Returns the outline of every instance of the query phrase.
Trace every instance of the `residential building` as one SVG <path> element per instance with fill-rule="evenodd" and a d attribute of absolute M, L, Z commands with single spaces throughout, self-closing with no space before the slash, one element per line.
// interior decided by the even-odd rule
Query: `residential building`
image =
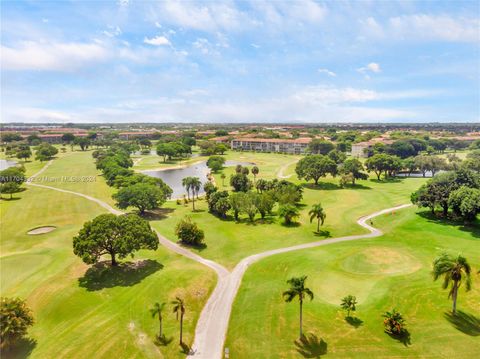
<path fill-rule="evenodd" d="M 305 152 L 312 138 L 284 139 L 270 139 L 241 137 L 231 140 L 231 148 L 234 150 L 263 152 L 273 152 L 293 154 L 301 154 Z"/>

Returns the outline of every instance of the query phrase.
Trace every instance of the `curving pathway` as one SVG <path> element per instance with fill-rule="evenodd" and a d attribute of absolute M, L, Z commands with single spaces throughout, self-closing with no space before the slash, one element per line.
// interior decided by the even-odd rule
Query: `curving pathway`
<path fill-rule="evenodd" d="M 188 356 L 197 359 L 223 359 L 223 349 L 233 303 L 239 288 L 244 274 L 250 265 L 266 257 L 283 253 L 343 242 L 378 237 L 384 233 L 366 222 L 373 218 L 397 210 L 411 206 L 411 204 L 404 204 L 376 212 L 358 219 L 357 224 L 371 232 L 366 234 L 333 238 L 282 248 L 267 251 L 249 256 L 240 261 L 231 272 L 221 265 L 213 261 L 204 258 L 169 240 L 157 232 L 160 243 L 169 249 L 181 255 L 196 261 L 213 269 L 217 273 L 218 279 L 217 285 L 202 311 L 196 326 L 194 341 L 191 352 Z M 96 198 L 81 193 L 33 183 L 27 181 L 28 185 L 76 195 L 97 203 L 110 212 L 117 215 L 125 213 L 112 207 L 108 204 Z M 36 177 L 48 168 L 53 161 L 49 161 L 42 169 L 30 178 Z M 279 177 L 283 170 L 278 173 Z M 283 167 L 288 167 L 291 163 Z"/>
<path fill-rule="evenodd" d="M 295 161 L 289 162 L 285 164 L 281 167 L 280 168 L 277 173 L 277 177 L 281 179 L 286 179 L 291 177 L 293 175 L 284 175 L 284 173 L 288 168 L 290 166 L 298 162 L 299 160 L 300 159 L 296 159 Z"/>

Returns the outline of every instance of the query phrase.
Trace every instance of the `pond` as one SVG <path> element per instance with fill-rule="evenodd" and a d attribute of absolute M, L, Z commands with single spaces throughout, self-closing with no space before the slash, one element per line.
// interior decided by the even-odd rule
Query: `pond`
<path fill-rule="evenodd" d="M 8 168 L 11 167 L 15 166 L 17 163 L 18 162 L 6 160 L 2 159 L 0 159 L 0 170 L 3 170 Z"/>
<path fill-rule="evenodd" d="M 182 179 L 186 177 L 198 177 L 202 183 L 202 187 L 199 194 L 204 194 L 203 186 L 207 181 L 207 174 L 211 171 L 206 165 L 206 161 L 202 161 L 185 167 L 179 168 L 150 171 L 142 171 L 142 173 L 153 177 L 160 178 L 173 189 L 172 199 L 182 198 L 186 193 L 185 189 L 182 185 Z M 255 163 L 234 161 L 225 161 L 225 167 L 229 167 L 238 165 L 247 166 L 253 166 Z"/>

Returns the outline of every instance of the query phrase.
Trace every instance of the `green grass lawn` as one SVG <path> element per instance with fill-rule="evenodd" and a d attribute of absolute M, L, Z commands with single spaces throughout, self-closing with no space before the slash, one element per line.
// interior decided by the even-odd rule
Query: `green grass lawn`
<path fill-rule="evenodd" d="M 197 251 L 202 255 L 231 268 L 243 258 L 249 255 L 271 249 L 327 238 L 367 232 L 355 223 L 358 218 L 382 209 L 410 202 L 410 194 L 426 180 L 419 178 L 409 178 L 392 181 L 378 181 L 373 179 L 358 182 L 358 186 L 341 189 L 338 185 L 338 178 L 324 178 L 319 186 L 299 180 L 294 176 L 288 179 L 304 185 L 304 196 L 301 207 L 301 215 L 296 226 L 286 227 L 274 214 L 262 221 L 258 214 L 255 223 L 250 223 L 244 215 L 241 221 L 236 223 L 231 216 L 226 220 L 216 217 L 209 213 L 205 199 L 197 202 L 197 211 L 192 213 L 191 206 L 178 205 L 173 202 L 166 203 L 163 218 L 152 222 L 153 226 L 170 239 L 175 241 L 174 228 L 179 219 L 186 215 L 191 216 L 205 232 L 206 248 Z M 296 156 L 242 152 L 229 152 L 226 157 L 233 160 L 257 163 L 260 169 L 259 178 L 271 179 L 276 177 L 279 168 L 296 160 Z M 327 218 L 320 235 L 315 234 L 316 224 L 309 222 L 308 212 L 313 204 L 321 202 L 327 213 Z M 223 169 L 227 177 L 224 187 L 219 173 L 215 175 L 217 184 L 221 190 L 229 190 L 228 179 L 235 169 L 231 167 Z M 294 173 L 295 164 L 290 164 L 285 171 L 286 175 Z"/>
<path fill-rule="evenodd" d="M 467 293 L 461 288 L 459 295 L 458 308 L 461 312 L 457 319 L 450 317 L 451 301 L 447 299 L 447 291 L 441 289 L 441 281 L 433 282 L 430 272 L 433 259 L 445 249 L 453 254 L 462 253 L 468 258 L 476 273 L 480 268 L 480 226 L 466 228 L 459 225 L 444 225 L 419 214 L 417 208 L 409 208 L 392 215 L 386 215 L 375 220 L 375 224 L 388 233 L 380 238 L 338 244 L 269 257 L 251 266 L 246 273 L 232 312 L 226 346 L 230 349 L 231 357 L 274 358 L 296 358 L 301 357 L 294 342 L 298 335 L 298 302 L 284 303 L 281 293 L 288 288 L 286 280 L 293 276 L 308 275 L 307 283 L 315 295 L 314 301 L 304 304 L 304 332 L 309 333 L 309 343 L 297 348 L 305 351 L 304 357 L 318 357 L 326 348 L 327 357 L 356 358 L 371 357 L 474 358 L 480 351 L 480 304 L 480 275 L 473 274 L 473 290 Z M 411 345 L 405 345 L 384 333 L 381 314 L 395 307 L 405 316 L 411 337 Z M 339 305 L 342 297 L 349 294 L 356 295 L 359 302 L 356 315 L 363 322 L 357 327 L 347 323 Z"/>
<path fill-rule="evenodd" d="M 169 304 L 165 310 L 164 333 L 175 340 L 165 347 L 158 347 L 153 344 L 153 339 L 158 327 L 158 321 L 151 318 L 148 310 L 156 301 L 169 303 L 177 294 L 185 299 L 187 307 L 184 330 L 186 343 L 192 343 L 195 323 L 215 283 L 215 274 L 207 268 L 173 253 L 161 247 L 156 251 L 140 251 L 131 262 L 138 262 L 138 268 L 126 267 L 116 270 L 93 271 L 72 253 L 72 239 L 84 222 L 104 212 L 103 208 L 83 198 L 42 188 L 27 186 L 25 191 L 16 194 L 14 200 L 0 200 L 1 227 L 0 258 L 1 272 L 1 296 L 18 296 L 25 299 L 34 312 L 35 324 L 29 331 L 29 337 L 37 341 L 33 346 L 26 343 L 4 357 L 25 357 L 28 353 L 33 358 L 56 358 L 60 357 L 101 358 L 184 357 L 178 345 L 178 324 Z M 78 174 L 92 169 L 87 159 L 91 154 L 76 152 L 68 156 L 60 156 L 45 173 L 49 176 Z M 55 231 L 40 235 L 29 235 L 25 233 L 34 227 L 47 226 L 56 226 Z M 78 184 L 62 187 L 94 195 L 100 190 Z M 28 173 L 40 167 L 36 162 L 26 163 Z"/>

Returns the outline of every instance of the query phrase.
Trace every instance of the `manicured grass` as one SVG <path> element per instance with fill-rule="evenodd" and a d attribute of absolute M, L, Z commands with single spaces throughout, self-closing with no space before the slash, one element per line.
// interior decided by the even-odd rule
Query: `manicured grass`
<path fill-rule="evenodd" d="M 318 343 L 322 338 L 326 343 L 327 357 L 357 358 L 372 357 L 416 357 L 473 358 L 480 352 L 480 317 L 479 313 L 480 279 L 476 273 L 480 268 L 480 226 L 468 227 L 457 225 L 444 225 L 419 214 L 417 208 L 409 208 L 392 215 L 386 215 L 375 220 L 375 225 L 381 227 L 387 234 L 379 238 L 338 244 L 269 257 L 251 266 L 246 273 L 233 308 L 226 345 L 232 357 L 279 358 L 296 358 L 301 357 L 294 342 L 298 335 L 298 301 L 284 303 L 281 293 L 288 288 L 286 280 L 293 276 L 308 275 L 307 285 L 315 294 L 315 299 L 304 304 L 304 332 L 312 335 L 311 345 L 302 347 L 307 353 L 322 353 L 324 347 Z M 430 271 L 433 259 L 444 250 L 454 254 L 463 253 L 474 268 L 472 291 L 466 293 L 464 287 L 460 290 L 458 308 L 461 312 L 456 319 L 450 319 L 451 300 L 447 299 L 447 291 L 441 289 L 441 281 L 433 282 Z M 411 345 L 405 345 L 384 333 L 381 314 L 395 307 L 405 316 L 411 337 Z M 342 297 L 349 294 L 356 295 L 359 302 L 356 315 L 363 323 L 357 327 L 347 323 L 339 305 Z"/>
<path fill-rule="evenodd" d="M 197 201 L 197 212 L 192 212 L 191 205 L 185 206 L 170 202 L 165 205 L 164 218 L 151 223 L 163 234 L 175 242 L 174 228 L 179 219 L 186 215 L 191 216 L 205 232 L 206 248 L 199 250 L 200 254 L 231 268 L 243 258 L 249 255 L 270 249 L 288 246 L 329 237 L 335 237 L 366 232 L 355 223 L 359 217 L 372 213 L 378 210 L 410 202 L 410 194 L 426 180 L 419 178 L 409 178 L 392 181 L 379 181 L 372 179 L 365 181 L 359 181 L 357 186 L 342 189 L 338 185 L 338 178 L 324 178 L 319 186 L 299 180 L 293 176 L 288 180 L 304 184 L 304 196 L 301 206 L 301 215 L 298 221 L 299 225 L 287 227 L 274 214 L 261 221 L 259 214 L 254 223 L 250 223 L 244 215 L 240 222 L 235 222 L 232 217 L 224 220 L 210 214 L 205 200 Z M 242 152 L 229 152 L 226 158 L 239 161 L 254 162 L 260 167 L 259 178 L 274 179 L 280 167 L 295 160 L 295 156 Z M 314 233 L 316 229 L 316 223 L 310 223 L 308 213 L 312 205 L 321 202 L 327 213 L 327 219 L 319 234 Z M 214 175 L 220 190 L 231 188 L 227 186 L 228 178 L 235 168 L 225 168 L 224 172 L 227 176 L 224 187 L 219 173 Z M 286 174 L 292 174 L 295 164 L 287 166 Z"/>
<path fill-rule="evenodd" d="M 141 251 L 130 261 L 142 264 L 137 268 L 97 271 L 93 271 L 72 253 L 72 239 L 86 221 L 104 212 L 103 208 L 83 198 L 42 188 L 27 186 L 25 191 L 15 195 L 18 199 L 0 201 L 1 224 L 0 263 L 2 271 L 1 282 L 1 295 L 25 298 L 33 311 L 36 323 L 29 331 L 29 336 L 37 341 L 35 346 L 26 344 L 4 357 L 25 357 L 29 351 L 32 358 L 79 357 L 83 358 L 184 357 L 178 345 L 178 324 L 169 304 L 164 313 L 164 329 L 167 337 L 173 337 L 173 341 L 166 347 L 158 347 L 153 344 L 153 339 L 158 329 L 158 320 L 152 319 L 148 310 L 156 301 L 169 303 L 177 294 L 184 298 L 187 306 L 184 330 L 184 342 L 192 344 L 196 320 L 215 283 L 214 273 L 203 266 L 160 247 L 157 251 Z M 90 168 L 86 159 L 89 153 L 75 153 L 68 157 L 60 158 L 52 166 L 53 171 L 44 175 L 70 175 L 83 172 L 76 167 L 83 166 L 87 172 Z M 58 227 L 53 232 L 40 235 L 26 235 L 27 230 L 46 225 Z M 67 189 L 94 194 L 95 190 L 78 183 L 69 185 Z M 34 162 L 26 166 L 36 166 Z"/>
<path fill-rule="evenodd" d="M 101 171 L 97 170 L 92 155 L 92 150 L 86 151 L 76 151 L 67 153 L 60 157 L 54 160 L 52 164 L 40 175 L 40 181 L 34 182 L 49 186 L 83 193 L 99 199 L 113 206 L 115 202 L 111 196 L 116 192 L 115 188 L 109 187 L 103 179 Z"/>

